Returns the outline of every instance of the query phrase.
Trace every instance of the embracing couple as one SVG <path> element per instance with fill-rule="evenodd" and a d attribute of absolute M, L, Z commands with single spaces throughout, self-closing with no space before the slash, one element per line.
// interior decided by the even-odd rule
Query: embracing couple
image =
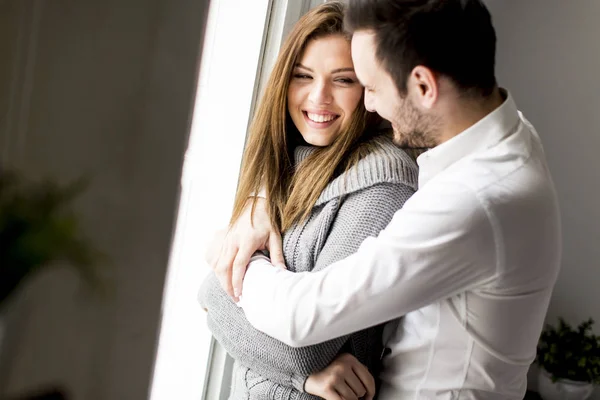
<path fill-rule="evenodd" d="M 527 378 L 559 268 L 561 249 L 560 222 L 556 193 L 545 159 L 543 147 L 535 129 L 518 110 L 509 92 L 497 85 L 494 71 L 496 37 L 489 12 L 481 0 L 351 0 L 348 6 L 333 0 L 313 9 L 297 23 L 283 45 L 251 125 L 230 227 L 212 243 L 208 256 L 214 271 L 201 286 L 199 301 L 207 311 L 210 331 L 235 360 L 230 399 L 302 399 L 457 400 L 516 400 L 525 397 Z M 392 130 L 384 128 L 383 119 L 391 123 Z"/>

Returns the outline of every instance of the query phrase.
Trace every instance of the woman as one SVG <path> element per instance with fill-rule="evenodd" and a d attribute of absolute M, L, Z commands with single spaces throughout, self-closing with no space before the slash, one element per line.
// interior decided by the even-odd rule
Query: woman
<path fill-rule="evenodd" d="M 364 110 L 363 90 L 354 73 L 350 50 L 350 38 L 343 31 L 344 6 L 337 2 L 328 2 L 312 10 L 297 23 L 282 48 L 251 126 L 231 223 L 240 217 L 250 197 L 264 188 L 269 202 L 269 214 L 273 224 L 283 232 L 284 255 L 288 269 L 298 272 L 319 270 L 355 252 L 366 237 L 375 236 L 389 223 L 393 215 L 416 190 L 417 168 L 411 157 L 393 145 L 391 138 L 376 131 L 377 117 Z M 382 348 L 382 326 L 374 327 L 321 344 L 300 348 L 292 348 L 256 330 L 246 321 L 243 313 L 221 287 L 212 273 L 204 283 L 200 293 L 200 301 L 208 313 L 208 324 L 215 337 L 235 360 L 231 399 L 311 399 L 316 397 L 304 392 L 308 376 L 323 369 L 340 353 L 350 353 L 369 369 L 373 376 L 377 376 Z"/>

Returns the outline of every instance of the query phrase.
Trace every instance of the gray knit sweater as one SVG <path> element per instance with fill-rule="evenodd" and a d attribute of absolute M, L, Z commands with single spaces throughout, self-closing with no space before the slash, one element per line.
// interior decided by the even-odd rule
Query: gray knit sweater
<path fill-rule="evenodd" d="M 284 233 L 283 240 L 284 259 L 289 270 L 296 272 L 321 270 L 329 265 L 354 253 L 366 237 L 377 235 L 391 220 L 394 214 L 417 189 L 417 166 L 405 152 L 395 146 L 389 137 L 381 136 L 374 139 L 375 149 L 345 173 L 332 181 L 322 192 L 307 221 L 297 224 Z M 326 367 L 339 353 L 350 352 L 376 376 L 380 365 L 380 355 L 382 348 L 382 325 L 373 327 L 320 344 L 299 348 L 293 348 L 253 328 L 246 320 L 243 312 L 221 288 L 214 274 L 210 274 L 203 284 L 198 299 L 208 311 L 208 324 L 215 338 L 235 360 L 230 400 L 309 400 L 318 398 L 303 391 L 304 383 L 309 375 Z M 296 165 L 302 162 L 314 149 L 310 147 L 298 147 L 295 152 Z"/>

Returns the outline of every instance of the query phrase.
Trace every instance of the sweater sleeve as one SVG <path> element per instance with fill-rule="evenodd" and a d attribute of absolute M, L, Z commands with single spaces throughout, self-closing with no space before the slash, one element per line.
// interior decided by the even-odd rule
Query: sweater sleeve
<path fill-rule="evenodd" d="M 309 375 L 326 367 L 342 350 L 353 354 L 375 374 L 378 366 L 381 343 L 381 327 L 375 327 L 314 345 L 303 347 L 293 348 L 253 328 L 246 319 L 242 311 L 220 287 L 216 278 L 211 274 L 204 283 L 200 295 L 200 300 L 209 312 L 208 320 L 209 326 L 215 337 L 224 347 L 228 353 L 242 364 L 270 381 L 274 385 L 286 385 L 303 392 L 304 382 Z M 317 257 L 314 271 L 326 268 L 329 264 L 346 257 L 355 252 L 363 241 L 370 236 L 376 236 L 391 220 L 394 214 L 414 192 L 412 188 L 401 184 L 381 183 L 348 195 L 342 202 L 322 248 Z"/>

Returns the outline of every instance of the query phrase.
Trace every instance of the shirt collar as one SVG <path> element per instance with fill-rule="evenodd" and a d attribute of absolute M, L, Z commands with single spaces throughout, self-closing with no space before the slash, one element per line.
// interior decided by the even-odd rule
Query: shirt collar
<path fill-rule="evenodd" d="M 500 89 L 505 99 L 501 105 L 476 123 L 454 137 L 420 155 L 417 159 L 419 167 L 419 187 L 423 187 L 426 183 L 451 165 L 463 158 L 478 151 L 491 147 L 499 142 L 512 132 L 519 120 L 519 115 L 515 102 L 508 91 Z"/>

